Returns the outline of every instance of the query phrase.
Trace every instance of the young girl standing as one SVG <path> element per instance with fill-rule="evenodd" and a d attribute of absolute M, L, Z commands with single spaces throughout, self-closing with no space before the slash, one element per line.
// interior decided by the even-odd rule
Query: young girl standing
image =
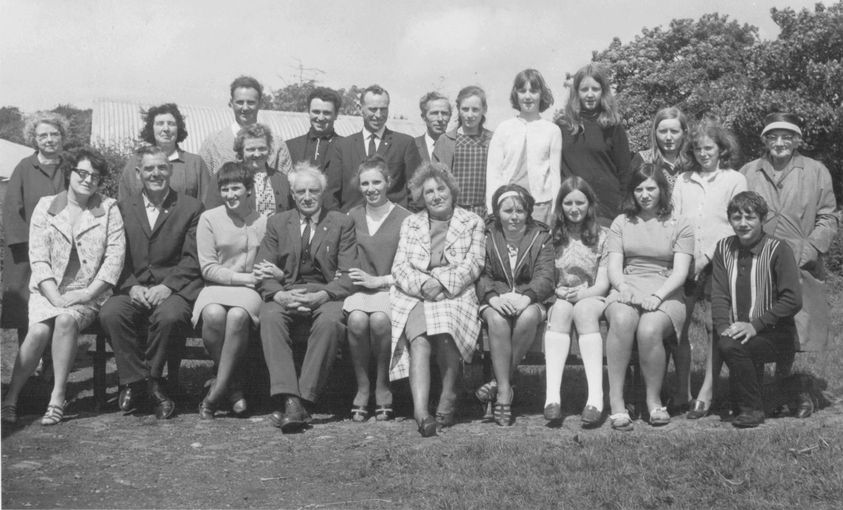
<path fill-rule="evenodd" d="M 563 140 L 563 148 L 561 156 L 561 170 L 564 177 L 579 176 L 586 180 L 595 191 L 599 202 L 598 217 L 602 225 L 608 225 L 620 212 L 623 192 L 629 179 L 631 157 L 627 135 L 621 121 L 621 117 L 611 91 L 607 70 L 595 64 L 590 64 L 578 70 L 573 79 L 573 85 L 563 114 L 557 121 L 561 128 Z"/>
<path fill-rule="evenodd" d="M 491 210 L 493 192 L 505 184 L 518 184 L 528 190 L 535 201 L 532 218 L 551 227 L 553 220 L 554 201 L 558 192 L 561 180 L 559 163 L 562 149 L 562 137 L 558 128 L 551 122 L 542 118 L 540 114 L 553 104 L 553 96 L 541 74 L 536 69 L 527 69 L 516 75 L 510 97 L 512 107 L 520 112 L 518 116 L 503 122 L 498 126 L 490 142 L 487 167 L 486 186 L 486 210 Z"/>

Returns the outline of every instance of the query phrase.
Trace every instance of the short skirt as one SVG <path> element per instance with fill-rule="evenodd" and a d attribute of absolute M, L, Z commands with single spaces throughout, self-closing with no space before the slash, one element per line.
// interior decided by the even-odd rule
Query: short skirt
<path fill-rule="evenodd" d="M 664 299 L 660 304 L 657 309 L 668 316 L 674 328 L 677 340 L 680 336 L 686 319 L 686 307 L 683 295 L 683 289 L 680 288 Z M 633 274 L 627 273 L 624 277 L 624 282 L 630 285 L 635 293 L 642 296 L 648 296 L 658 290 L 667 278 L 665 274 Z M 620 294 L 618 291 L 613 289 L 606 299 L 606 310 L 617 301 Z"/>
<path fill-rule="evenodd" d="M 347 313 L 354 311 L 360 311 L 369 314 L 376 312 L 381 312 L 390 317 L 390 300 L 389 291 L 382 291 L 378 292 L 358 292 L 347 297 L 343 304 L 343 311 Z"/>
<path fill-rule="evenodd" d="M 29 308 L 28 317 L 30 326 L 39 323 L 52 319 L 63 314 L 68 314 L 73 317 L 80 332 L 93 323 L 97 318 L 100 307 L 103 300 L 102 296 L 97 300 L 73 305 L 69 307 L 56 307 L 51 304 L 48 299 L 38 292 L 31 292 L 29 298 Z M 71 290 L 79 290 L 77 289 L 68 289 L 64 292 Z"/>
<path fill-rule="evenodd" d="M 255 290 L 248 287 L 240 286 L 231 286 L 211 285 L 203 288 L 198 296 L 193 309 L 192 323 L 195 328 L 201 318 L 202 311 L 207 305 L 216 304 L 226 307 L 241 307 L 249 314 L 252 321 L 255 326 L 259 326 L 259 316 L 260 308 L 263 302 L 259 294 Z"/>

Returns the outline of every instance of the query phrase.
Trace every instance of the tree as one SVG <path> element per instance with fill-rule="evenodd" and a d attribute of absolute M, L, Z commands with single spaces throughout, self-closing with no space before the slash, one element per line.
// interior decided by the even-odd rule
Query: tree
<path fill-rule="evenodd" d="M 308 108 L 307 99 L 308 95 L 318 86 L 315 80 L 310 80 L 292 84 L 279 89 L 272 90 L 264 96 L 262 107 L 271 110 L 301 112 L 306 112 Z M 337 90 L 343 101 L 338 114 L 349 115 L 360 115 L 358 103 L 359 95 L 362 89 L 354 85 L 347 89 L 341 89 Z"/>
<path fill-rule="evenodd" d="M 593 53 L 593 61 L 606 64 L 612 69 L 618 100 L 623 109 L 632 147 L 637 150 L 647 147 L 651 118 L 659 108 L 672 105 L 680 108 L 693 120 L 707 114 L 715 114 L 733 129 L 741 144 L 744 160 L 752 159 L 761 153 L 760 133 L 765 115 L 772 111 L 790 110 L 803 118 L 805 146 L 803 152 L 824 162 L 831 171 L 838 203 L 843 202 L 843 87 L 843 1 L 827 7 L 817 3 L 813 10 L 771 9 L 771 17 L 782 31 L 775 41 L 759 41 L 757 28 L 731 20 L 718 14 L 707 14 L 696 20 L 687 19 L 673 20 L 667 28 L 644 29 L 634 40 L 624 45 L 616 38 L 605 51 Z"/>
<path fill-rule="evenodd" d="M 0 138 L 20 144 L 25 145 L 23 135 L 24 120 L 22 112 L 16 107 L 9 106 L 0 108 Z"/>

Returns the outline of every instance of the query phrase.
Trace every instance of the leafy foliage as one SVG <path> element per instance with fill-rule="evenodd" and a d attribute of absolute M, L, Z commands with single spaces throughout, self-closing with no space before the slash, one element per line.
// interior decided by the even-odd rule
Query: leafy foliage
<path fill-rule="evenodd" d="M 90 144 L 92 109 L 80 109 L 68 104 L 61 104 L 49 111 L 63 115 L 68 119 L 70 124 L 67 139 L 63 141 L 66 149 Z M 26 121 L 26 116 L 15 106 L 0 107 L 0 138 L 25 145 L 23 131 Z"/>
<path fill-rule="evenodd" d="M 315 80 L 309 80 L 299 83 L 291 84 L 279 89 L 272 90 L 264 96 L 262 107 L 269 110 L 304 112 L 308 111 L 307 97 L 317 86 Z M 346 115 L 360 115 L 358 101 L 362 88 L 353 85 L 349 88 L 336 90 L 342 99 L 342 103 L 339 114 Z"/>
<path fill-rule="evenodd" d="M 593 53 L 593 61 L 606 64 L 612 69 L 618 100 L 624 110 L 632 147 L 636 150 L 647 148 L 651 118 L 659 108 L 676 105 L 694 120 L 706 114 L 715 114 L 733 129 L 741 145 L 744 163 L 762 153 L 760 134 L 765 114 L 774 111 L 791 111 L 802 117 L 804 124 L 804 153 L 825 163 L 831 171 L 838 203 L 843 202 L 843 51 L 843 1 L 830 6 L 816 5 L 813 10 L 771 9 L 771 17 L 781 30 L 777 40 L 759 41 L 757 28 L 718 14 L 706 14 L 698 20 L 685 19 L 673 20 L 667 28 L 644 29 L 634 40 L 624 45 L 616 38 L 605 51 Z"/>

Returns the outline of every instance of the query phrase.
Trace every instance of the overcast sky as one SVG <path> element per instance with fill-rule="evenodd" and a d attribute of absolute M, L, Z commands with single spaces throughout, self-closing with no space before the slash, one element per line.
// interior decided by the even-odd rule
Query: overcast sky
<path fill-rule="evenodd" d="M 95 100 L 106 98 L 156 103 L 168 101 L 199 105 L 226 105 L 230 80 L 240 74 L 251 74 L 273 89 L 298 81 L 298 62 L 305 67 L 304 76 L 336 88 L 379 83 L 392 95 L 391 115 L 418 116 L 417 99 L 426 91 L 434 88 L 453 98 L 461 87 L 475 83 L 487 89 L 492 125 L 515 113 L 508 107 L 508 95 L 515 73 L 530 66 L 544 73 L 561 104 L 564 76 L 589 62 L 592 50 L 604 50 L 615 36 L 627 43 L 644 28 L 668 24 L 673 18 L 698 18 L 702 13 L 717 12 L 758 27 L 762 39 L 775 38 L 779 31 L 768 15 L 771 7 L 811 8 L 817 0 L 602 0 L 418 1 L 358 0 L 0 0 L 0 105 L 15 105 L 26 111 L 50 108 L 61 102 L 90 108 Z"/>

